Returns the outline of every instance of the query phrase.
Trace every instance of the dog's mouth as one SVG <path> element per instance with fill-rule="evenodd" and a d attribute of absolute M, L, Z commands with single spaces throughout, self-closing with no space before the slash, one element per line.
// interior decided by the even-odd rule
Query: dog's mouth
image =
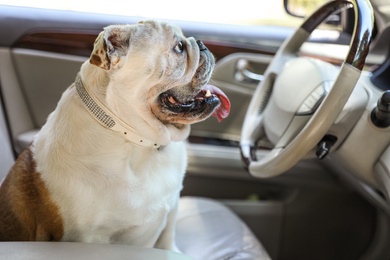
<path fill-rule="evenodd" d="M 195 96 L 188 98 L 184 99 L 174 94 L 173 91 L 168 91 L 163 93 L 158 97 L 162 105 L 171 112 L 178 114 L 182 114 L 201 115 L 199 114 L 209 115 L 211 114 L 217 118 L 219 122 L 220 122 L 229 115 L 230 109 L 230 102 L 226 95 L 218 88 L 212 85 L 206 84 Z"/>

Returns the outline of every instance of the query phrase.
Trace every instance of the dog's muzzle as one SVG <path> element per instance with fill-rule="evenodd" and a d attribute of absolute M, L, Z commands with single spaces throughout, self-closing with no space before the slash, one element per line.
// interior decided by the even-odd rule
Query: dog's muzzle
<path fill-rule="evenodd" d="M 219 121 L 228 116 L 230 109 L 230 102 L 226 95 L 221 90 L 215 86 L 207 84 L 205 79 L 208 78 L 207 73 L 211 73 L 210 67 L 213 67 L 214 62 L 214 58 L 211 53 L 201 40 L 195 40 L 204 59 L 213 59 L 213 61 L 201 62 L 203 67 L 198 67 L 198 72 L 203 74 L 197 75 L 196 82 L 192 87 L 199 90 L 197 92 L 186 96 L 177 95 L 178 91 L 171 89 L 159 95 L 159 103 L 164 109 L 166 111 L 186 117 L 213 114 Z M 209 67 L 206 66 L 207 62 Z"/>
<path fill-rule="evenodd" d="M 200 91 L 195 97 L 185 102 L 180 102 L 173 94 L 168 91 L 160 95 L 160 102 L 165 105 L 166 108 L 172 112 L 177 113 L 195 113 L 199 114 L 207 111 L 213 109 L 221 103 L 217 96 L 213 94 L 210 90 L 205 89 Z"/>

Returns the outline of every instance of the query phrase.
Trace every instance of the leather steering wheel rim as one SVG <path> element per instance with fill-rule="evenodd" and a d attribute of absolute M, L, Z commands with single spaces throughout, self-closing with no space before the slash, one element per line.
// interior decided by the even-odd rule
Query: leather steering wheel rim
<path fill-rule="evenodd" d="M 241 156 L 245 168 L 255 177 L 270 177 L 279 175 L 291 168 L 302 159 L 313 149 L 324 136 L 342 110 L 355 86 L 361 74 L 368 53 L 372 35 L 374 20 L 372 7 L 368 0 L 353 0 L 349 1 L 331 1 L 320 8 L 309 17 L 305 21 L 281 46 L 264 74 L 265 78 L 258 86 L 249 105 L 243 124 L 240 144 Z M 342 64 L 332 88 L 305 126 L 285 148 L 275 148 L 266 153 L 262 158 L 258 159 L 256 155 L 258 141 L 263 132 L 262 125 L 263 119 L 262 114 L 272 93 L 273 82 L 282 69 L 285 62 L 296 54 L 302 45 L 314 30 L 319 25 L 329 16 L 342 10 L 354 7 L 355 18 L 354 29 L 348 53 Z"/>

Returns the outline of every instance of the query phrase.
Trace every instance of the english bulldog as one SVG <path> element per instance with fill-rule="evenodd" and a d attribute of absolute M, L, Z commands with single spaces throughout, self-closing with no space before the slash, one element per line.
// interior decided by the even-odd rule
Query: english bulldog
<path fill-rule="evenodd" d="M 213 114 L 219 121 L 229 115 L 230 103 L 225 94 L 218 88 L 208 84 L 215 64 L 214 57 L 202 42 L 191 37 L 186 38 L 178 27 L 163 22 L 145 21 L 137 24 L 108 26 L 98 35 L 90 58 L 82 65 L 74 83 L 63 93 L 55 110 L 50 115 L 31 145 L 18 158 L 0 188 L 0 241 L 70 241 L 100 243 L 124 243 L 142 247 L 175 250 L 174 239 L 175 218 L 186 167 L 186 150 L 184 141 L 188 137 L 191 124 L 204 120 Z"/>

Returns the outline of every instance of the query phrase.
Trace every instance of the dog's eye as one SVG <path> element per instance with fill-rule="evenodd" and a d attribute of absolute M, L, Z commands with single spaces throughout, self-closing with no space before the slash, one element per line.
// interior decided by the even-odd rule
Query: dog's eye
<path fill-rule="evenodd" d="M 182 42 L 180 40 L 175 47 L 174 50 L 178 53 L 182 53 L 184 50 L 184 46 Z"/>

